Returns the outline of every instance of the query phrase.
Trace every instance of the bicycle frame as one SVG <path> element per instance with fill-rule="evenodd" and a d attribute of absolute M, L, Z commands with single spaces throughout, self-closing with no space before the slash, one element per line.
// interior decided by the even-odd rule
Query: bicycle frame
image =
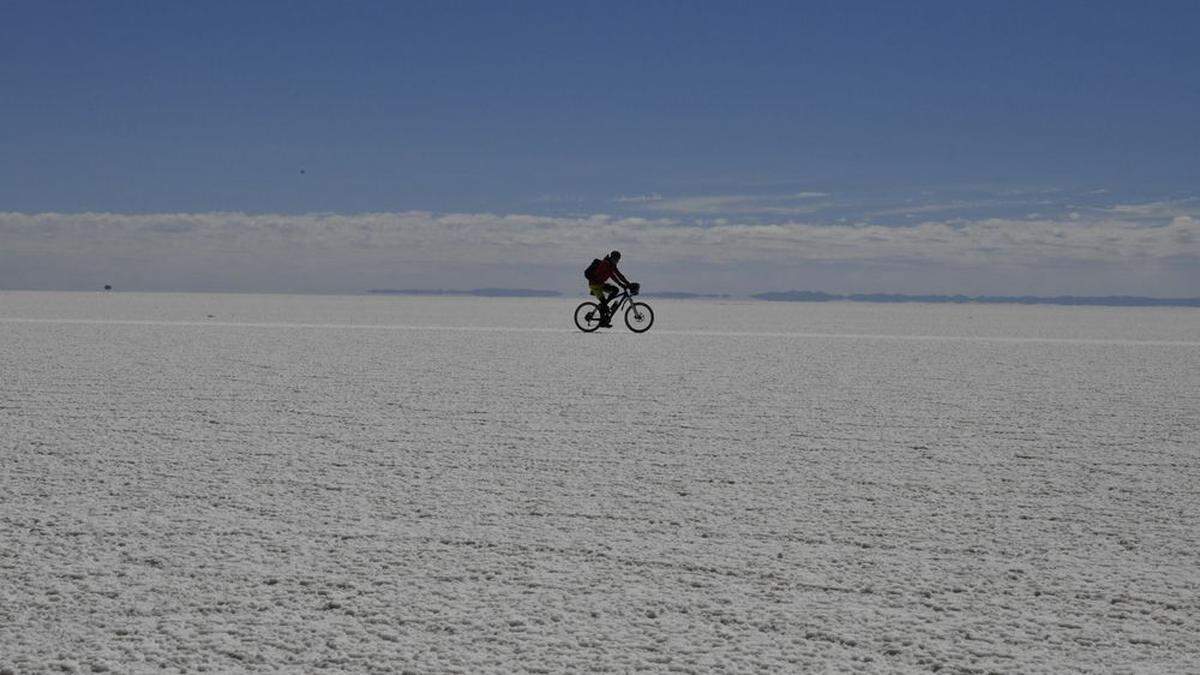
<path fill-rule="evenodd" d="M 627 287 L 617 295 L 605 303 L 608 307 L 608 316 L 616 316 L 616 313 L 628 302 L 632 303 L 632 295 Z"/>

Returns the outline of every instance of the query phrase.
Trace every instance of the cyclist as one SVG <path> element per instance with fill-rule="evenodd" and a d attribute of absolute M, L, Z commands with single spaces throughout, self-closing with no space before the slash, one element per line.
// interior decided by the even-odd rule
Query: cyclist
<path fill-rule="evenodd" d="M 631 286 L 633 284 L 616 268 L 622 254 L 618 251 L 614 250 L 598 263 L 589 267 L 591 273 L 585 275 L 589 285 L 589 292 L 598 299 L 601 313 L 601 320 L 600 327 L 611 327 L 608 304 L 619 292 L 618 287 L 612 284 L 606 283 L 610 278 L 616 281 L 622 288 Z"/>

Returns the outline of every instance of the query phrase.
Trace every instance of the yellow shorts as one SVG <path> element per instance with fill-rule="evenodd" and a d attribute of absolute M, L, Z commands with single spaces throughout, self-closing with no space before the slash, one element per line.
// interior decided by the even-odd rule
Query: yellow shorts
<path fill-rule="evenodd" d="M 610 285 L 603 283 L 597 284 L 593 283 L 589 283 L 589 293 L 601 301 L 605 299 L 607 291 L 612 288 Z"/>

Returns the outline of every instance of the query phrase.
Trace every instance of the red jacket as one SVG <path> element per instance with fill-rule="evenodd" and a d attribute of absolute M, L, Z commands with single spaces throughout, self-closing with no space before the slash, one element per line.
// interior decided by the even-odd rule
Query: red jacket
<path fill-rule="evenodd" d="M 611 262 L 608 258 L 603 258 L 593 271 L 592 279 L 593 283 L 599 284 L 603 283 L 613 276 L 617 272 L 616 265 Z"/>

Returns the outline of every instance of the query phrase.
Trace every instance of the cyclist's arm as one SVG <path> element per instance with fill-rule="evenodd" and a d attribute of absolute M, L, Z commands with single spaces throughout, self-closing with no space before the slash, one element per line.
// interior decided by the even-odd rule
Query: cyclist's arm
<path fill-rule="evenodd" d="M 616 280 L 624 287 L 628 287 L 630 284 L 629 280 L 614 266 L 613 269 L 613 275 Z"/>

